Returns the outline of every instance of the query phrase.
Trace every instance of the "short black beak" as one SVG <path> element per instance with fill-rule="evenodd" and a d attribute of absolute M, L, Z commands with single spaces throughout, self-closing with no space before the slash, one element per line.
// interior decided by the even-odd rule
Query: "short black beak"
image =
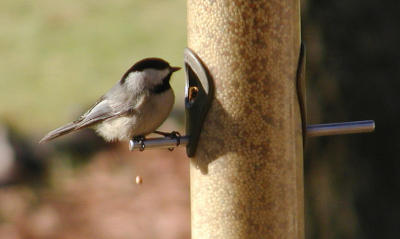
<path fill-rule="evenodd" d="M 171 72 L 175 72 L 181 69 L 181 67 L 170 67 Z"/>

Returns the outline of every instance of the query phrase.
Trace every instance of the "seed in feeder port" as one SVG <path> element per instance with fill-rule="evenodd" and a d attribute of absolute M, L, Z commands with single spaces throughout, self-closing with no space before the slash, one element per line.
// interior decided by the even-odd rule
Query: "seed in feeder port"
<path fill-rule="evenodd" d="M 136 184 L 142 184 L 143 180 L 141 176 L 136 176 Z"/>

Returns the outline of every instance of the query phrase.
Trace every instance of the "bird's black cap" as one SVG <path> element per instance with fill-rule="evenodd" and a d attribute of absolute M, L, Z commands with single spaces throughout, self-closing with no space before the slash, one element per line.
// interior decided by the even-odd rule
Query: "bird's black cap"
<path fill-rule="evenodd" d="M 125 72 L 121 79 L 122 83 L 126 80 L 124 79 L 132 72 L 138 71 L 142 71 L 146 69 L 150 69 L 150 68 L 159 70 L 166 69 L 170 67 L 169 63 L 164 60 L 160 58 L 145 58 L 136 63 Z"/>
<path fill-rule="evenodd" d="M 168 68 L 170 66 L 169 63 L 164 60 L 160 58 L 146 58 L 134 64 L 130 69 L 130 71 L 143 71 L 143 70 L 151 68 L 160 70 Z"/>

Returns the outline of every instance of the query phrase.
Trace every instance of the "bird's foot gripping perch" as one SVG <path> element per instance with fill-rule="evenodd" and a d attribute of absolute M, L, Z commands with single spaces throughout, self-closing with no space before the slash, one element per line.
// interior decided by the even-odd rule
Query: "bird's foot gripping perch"
<path fill-rule="evenodd" d="M 177 148 L 180 144 L 181 134 L 179 132 L 175 131 L 170 132 L 170 133 L 158 131 L 154 131 L 154 133 L 162 135 L 165 137 L 171 138 L 172 139 L 176 139 L 176 146 Z M 169 147 L 168 150 L 173 151 L 174 149 L 174 147 Z"/>
<path fill-rule="evenodd" d="M 145 145 L 144 140 L 145 142 L 145 137 L 143 136 L 134 136 L 131 141 L 131 145 L 132 144 L 138 143 L 140 145 L 139 149 L 140 151 L 144 151 L 145 149 Z"/>
<path fill-rule="evenodd" d="M 129 143 L 129 147 L 131 151 L 138 150 L 143 151 L 144 149 L 165 148 L 172 150 L 174 148 L 180 146 L 185 146 L 188 144 L 189 140 L 189 136 L 187 135 L 182 135 L 178 132 L 174 131 L 170 133 L 155 131 L 157 132 L 153 132 L 161 135 L 165 137 L 154 138 L 150 138 L 144 139 L 144 137 L 142 138 L 135 138 L 131 139 Z"/>
<path fill-rule="evenodd" d="M 176 139 L 177 141 L 177 145 L 175 146 L 179 146 L 180 142 L 181 134 L 179 132 L 175 131 L 170 132 L 168 133 L 169 132 L 154 131 L 155 134 L 163 135 L 164 137 L 168 137 L 172 139 Z"/>

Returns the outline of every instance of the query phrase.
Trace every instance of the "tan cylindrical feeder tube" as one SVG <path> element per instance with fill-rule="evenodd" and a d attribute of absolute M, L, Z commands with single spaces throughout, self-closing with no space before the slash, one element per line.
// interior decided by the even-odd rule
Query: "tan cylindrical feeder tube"
<path fill-rule="evenodd" d="M 296 74 L 300 49 L 300 16 L 299 1 L 293 0 L 272 1 L 224 0 L 188 0 L 188 47 L 195 51 L 208 68 L 215 81 L 215 97 L 204 124 L 195 158 L 191 159 L 191 195 L 192 239 L 242 238 L 304 238 L 303 187 L 303 157 L 301 119 L 296 89 Z"/>

